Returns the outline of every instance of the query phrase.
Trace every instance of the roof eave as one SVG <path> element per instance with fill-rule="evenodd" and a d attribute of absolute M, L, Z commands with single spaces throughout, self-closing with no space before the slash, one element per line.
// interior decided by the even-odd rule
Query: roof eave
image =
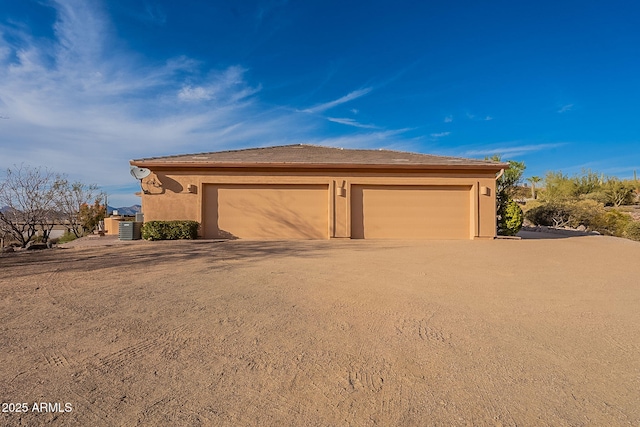
<path fill-rule="evenodd" d="M 465 170 L 493 170 L 497 171 L 510 168 L 508 163 L 485 164 L 369 164 L 329 163 L 290 163 L 232 162 L 169 162 L 149 161 L 141 160 L 131 160 L 129 165 L 151 169 L 183 168 L 212 169 L 254 169 L 258 168 L 277 169 L 382 169 L 399 169 L 406 170 L 410 169 L 431 170 L 444 170 L 448 169 Z"/>

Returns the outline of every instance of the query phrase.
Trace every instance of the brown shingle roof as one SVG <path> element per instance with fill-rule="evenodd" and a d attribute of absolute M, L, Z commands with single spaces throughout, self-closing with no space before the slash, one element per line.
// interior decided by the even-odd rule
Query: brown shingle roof
<path fill-rule="evenodd" d="M 341 167 L 367 167 L 462 168 L 499 169 L 507 168 L 508 164 L 498 163 L 491 161 L 415 153 L 389 150 L 353 149 L 348 149 L 302 144 L 289 145 L 205 153 L 146 158 L 131 160 L 130 164 L 141 167 L 224 167 Z"/>

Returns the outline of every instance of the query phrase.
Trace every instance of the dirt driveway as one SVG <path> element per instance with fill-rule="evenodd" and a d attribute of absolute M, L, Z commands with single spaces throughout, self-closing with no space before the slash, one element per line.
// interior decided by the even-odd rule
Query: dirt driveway
<path fill-rule="evenodd" d="M 98 248 L 74 248 L 0 256 L 0 396 L 3 403 L 1 425 L 146 426 L 174 425 L 283 426 L 380 426 L 466 425 L 607 426 L 640 424 L 640 243 L 605 236 L 521 240 L 405 242 L 339 241 L 301 242 L 147 242 Z"/>

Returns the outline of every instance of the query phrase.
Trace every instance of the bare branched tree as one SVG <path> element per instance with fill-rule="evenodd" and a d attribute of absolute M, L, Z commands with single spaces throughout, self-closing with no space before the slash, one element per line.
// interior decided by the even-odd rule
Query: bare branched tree
<path fill-rule="evenodd" d="M 67 227 L 76 237 L 80 237 L 93 229 L 95 220 L 99 220 L 103 218 L 105 213 L 99 202 L 104 199 L 104 194 L 100 192 L 98 186 L 94 184 L 89 185 L 78 182 L 71 183 L 64 177 L 59 177 L 56 181 L 54 185 L 57 203 L 56 204 L 57 210 L 61 215 Z"/>
<path fill-rule="evenodd" d="M 55 192 L 53 188 L 55 177 L 53 173 L 45 168 L 33 168 L 22 165 L 13 169 L 7 169 L 5 180 L 0 183 L 0 234 L 8 235 L 19 242 L 22 247 L 26 247 L 40 231 L 45 242 L 56 220 L 55 201 Z"/>

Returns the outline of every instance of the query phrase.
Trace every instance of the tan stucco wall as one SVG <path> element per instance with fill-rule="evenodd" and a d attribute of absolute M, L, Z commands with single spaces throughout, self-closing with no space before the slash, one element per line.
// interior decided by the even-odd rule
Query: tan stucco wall
<path fill-rule="evenodd" d="M 110 235 L 118 235 L 119 233 L 119 225 L 120 221 L 124 220 L 124 218 L 120 216 L 112 216 L 104 218 L 105 234 Z"/>
<path fill-rule="evenodd" d="M 495 198 L 495 172 L 483 170 L 455 171 L 396 171 L 358 170 L 315 171 L 296 169 L 278 171 L 257 169 L 253 170 L 239 169 L 235 171 L 193 169 L 173 170 L 152 168 L 152 174 L 143 180 L 142 206 L 146 221 L 184 219 L 195 220 L 202 224 L 201 235 L 208 235 L 205 213 L 207 209 L 203 202 L 207 185 L 262 185 L 266 184 L 283 185 L 291 184 L 326 185 L 328 189 L 328 201 L 327 220 L 329 227 L 328 237 L 333 238 L 351 238 L 351 227 L 352 189 L 356 186 L 404 186 L 408 185 L 427 186 L 461 186 L 470 188 L 469 199 L 469 213 L 470 217 L 468 234 L 470 238 L 494 238 L 496 233 Z M 482 195 L 482 186 L 488 189 L 488 195 Z"/>

